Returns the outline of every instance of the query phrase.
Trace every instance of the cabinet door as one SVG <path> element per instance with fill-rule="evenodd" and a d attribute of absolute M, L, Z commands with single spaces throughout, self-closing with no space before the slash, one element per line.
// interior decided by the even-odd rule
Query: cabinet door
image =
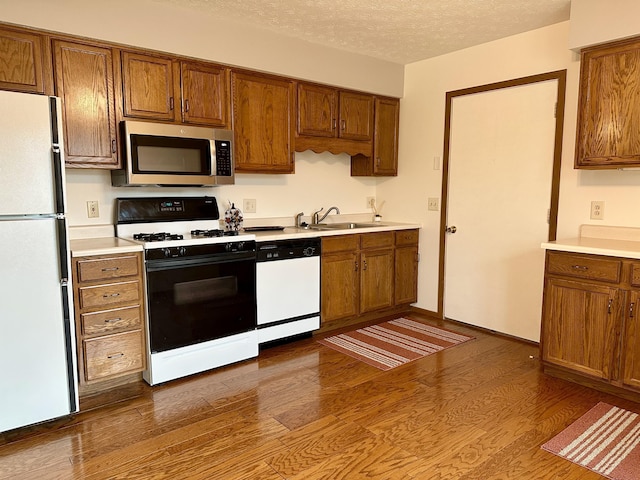
<path fill-rule="evenodd" d="M 373 169 L 374 175 L 389 176 L 397 175 L 397 162 L 398 140 L 399 118 L 399 100 L 395 99 L 382 99 L 376 98 L 375 103 L 375 124 Z"/>
<path fill-rule="evenodd" d="M 122 52 L 122 71 L 124 115 L 128 117 L 169 121 L 176 121 L 173 63 L 170 58 L 157 57 L 127 52 Z"/>
<path fill-rule="evenodd" d="M 216 127 L 228 128 L 228 106 L 230 102 L 229 91 L 229 70 L 224 68 L 188 62 L 181 62 L 182 99 L 182 119 L 184 123 L 195 124 Z"/>
<path fill-rule="evenodd" d="M 373 96 L 348 92 L 340 92 L 339 95 L 339 137 L 347 139 L 367 141 L 371 141 L 373 136 L 373 126 L 374 100 Z"/>
<path fill-rule="evenodd" d="M 620 323 L 620 294 L 618 289 L 603 286 L 556 279 L 546 279 L 543 313 L 542 356 L 545 361 L 599 378 L 607 380 L 611 379 L 617 333 Z"/>
<path fill-rule="evenodd" d="M 360 300 L 360 312 L 364 313 L 393 306 L 394 296 L 394 253 L 393 249 L 386 249 L 382 250 L 366 251 L 361 252 L 362 273 L 361 277 Z"/>
<path fill-rule="evenodd" d="M 55 94 L 62 98 L 62 108 L 66 161 L 69 166 L 85 166 L 111 168 L 117 168 L 119 164 L 117 156 L 115 108 L 113 85 L 112 54 L 110 48 L 103 48 L 72 42 L 54 40 L 53 45 L 55 80 Z"/>
<path fill-rule="evenodd" d="M 640 137 L 637 133 L 640 128 L 640 52 L 640 39 L 634 41 L 626 41 L 587 50 L 582 53 L 577 141 L 576 146 L 576 167 L 588 167 L 613 168 L 628 165 L 640 165 Z"/>
<path fill-rule="evenodd" d="M 625 323 L 622 340 L 622 381 L 624 385 L 640 390 L 640 324 L 639 309 L 640 291 L 630 291 L 630 298 Z"/>
<path fill-rule="evenodd" d="M 294 82 L 277 78 L 233 72 L 232 77 L 233 105 L 233 127 L 235 138 L 236 172 L 265 173 L 293 173 L 294 169 L 292 146 L 292 109 L 294 97 Z"/>
<path fill-rule="evenodd" d="M 29 32 L 25 32 L 3 27 L 0 30 L 0 89 L 20 91 L 30 93 L 44 93 L 43 70 L 43 38 L 39 35 Z"/>
<path fill-rule="evenodd" d="M 321 304 L 322 323 L 358 315 L 358 300 L 360 267 L 357 254 L 353 252 L 322 255 L 321 266 Z"/>
<path fill-rule="evenodd" d="M 395 254 L 395 304 L 398 305 L 402 304 L 413 303 L 417 301 L 417 285 L 418 263 L 418 246 L 408 246 L 406 247 L 396 247 Z"/>
<path fill-rule="evenodd" d="M 325 137 L 335 137 L 337 129 L 337 109 L 338 97 L 336 89 L 315 85 L 300 83 L 298 86 L 298 107 L 297 128 L 298 134 Z"/>

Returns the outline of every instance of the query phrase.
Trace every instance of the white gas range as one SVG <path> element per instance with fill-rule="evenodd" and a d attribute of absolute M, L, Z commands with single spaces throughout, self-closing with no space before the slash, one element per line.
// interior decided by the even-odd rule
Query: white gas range
<path fill-rule="evenodd" d="M 256 247 L 254 235 L 219 230 L 219 211 L 214 197 L 147 197 L 143 198 L 121 198 L 116 200 L 116 236 L 143 244 L 145 256 L 148 362 L 144 377 L 149 384 L 153 385 L 257 356 L 258 352 L 258 337 L 256 329 Z"/>

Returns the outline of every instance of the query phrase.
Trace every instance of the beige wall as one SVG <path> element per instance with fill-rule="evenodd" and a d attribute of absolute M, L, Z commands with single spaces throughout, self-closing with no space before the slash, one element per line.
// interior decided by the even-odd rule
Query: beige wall
<path fill-rule="evenodd" d="M 146 0 L 0 0 L 0 21 L 78 35 L 185 55 L 258 70 L 396 97 L 402 97 L 404 67 L 399 64 L 350 53 L 232 24 L 225 20 L 209 16 L 205 13 L 195 13 L 164 3 Z"/>
<path fill-rule="evenodd" d="M 419 307 L 435 311 L 437 306 L 440 212 L 427 211 L 427 197 L 440 197 L 442 170 L 434 170 L 434 157 L 442 157 L 443 149 L 445 93 L 449 91 L 567 68 L 567 88 L 560 195 L 558 238 L 577 236 L 580 225 L 588 223 L 611 225 L 640 226 L 640 211 L 637 207 L 640 196 L 640 172 L 620 171 L 586 171 L 573 169 L 579 72 L 579 57 L 568 48 L 569 21 L 405 66 L 405 95 L 401 102 L 399 172 L 398 178 L 380 180 L 377 190 L 378 201 L 386 200 L 385 209 L 395 217 L 422 223 L 424 227 L 420 243 L 421 259 L 419 270 Z M 589 216 L 591 200 L 605 200 L 604 221 L 590 221 Z"/>
<path fill-rule="evenodd" d="M 588 46 L 633 36 L 640 34 L 640 2 L 636 0 L 571 0 L 571 9 L 569 46 L 577 51 Z"/>

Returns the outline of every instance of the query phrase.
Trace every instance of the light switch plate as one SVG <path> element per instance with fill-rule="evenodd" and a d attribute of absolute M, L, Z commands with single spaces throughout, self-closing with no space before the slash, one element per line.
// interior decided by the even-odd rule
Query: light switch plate
<path fill-rule="evenodd" d="M 428 198 L 428 210 L 431 211 L 438 211 L 439 209 L 439 198 L 435 197 L 432 197 Z"/>

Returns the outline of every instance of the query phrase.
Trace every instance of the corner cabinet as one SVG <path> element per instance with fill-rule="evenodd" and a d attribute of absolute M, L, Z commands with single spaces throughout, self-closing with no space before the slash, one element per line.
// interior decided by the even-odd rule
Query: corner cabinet
<path fill-rule="evenodd" d="M 580 87 L 578 113 L 575 167 L 598 169 L 632 167 L 640 166 L 640 137 L 638 133 L 640 126 L 640 38 L 632 39 L 584 49 L 581 55 Z"/>
<path fill-rule="evenodd" d="M 249 173 L 268 173 L 281 174 L 294 173 L 294 162 L 292 146 L 294 130 L 293 121 L 293 108 L 295 104 L 295 85 L 293 81 L 277 77 L 240 72 L 232 72 L 232 120 L 235 139 L 235 171 Z"/>
<path fill-rule="evenodd" d="M 52 40 L 55 94 L 61 98 L 65 149 L 65 160 L 68 167 L 116 168 L 120 166 L 117 154 L 117 139 L 112 60 L 112 52 L 110 48 L 56 39 Z"/>
<path fill-rule="evenodd" d="M 135 253 L 78 257 L 73 259 L 73 274 L 75 301 L 76 330 L 78 350 L 78 364 L 81 395 L 90 391 L 93 384 L 140 372 L 145 369 L 146 363 L 144 324 L 142 261 L 142 253 Z"/>
<path fill-rule="evenodd" d="M 351 166 L 351 176 L 396 176 L 398 171 L 398 145 L 399 123 L 399 100 L 392 98 L 375 98 L 375 120 L 373 150 L 372 155 L 368 156 L 360 154 L 352 157 Z"/>
<path fill-rule="evenodd" d="M 547 251 L 542 322 L 541 353 L 545 372 L 589 386 L 637 400 L 640 399 L 640 361 L 639 352 L 637 304 L 640 292 L 640 261 L 620 258 L 551 251 Z"/>
<path fill-rule="evenodd" d="M 322 238 L 321 278 L 321 314 L 323 331 L 334 329 L 356 321 L 365 314 L 391 312 L 395 308 L 405 307 L 417 300 L 417 255 L 418 229 L 331 236 Z"/>

